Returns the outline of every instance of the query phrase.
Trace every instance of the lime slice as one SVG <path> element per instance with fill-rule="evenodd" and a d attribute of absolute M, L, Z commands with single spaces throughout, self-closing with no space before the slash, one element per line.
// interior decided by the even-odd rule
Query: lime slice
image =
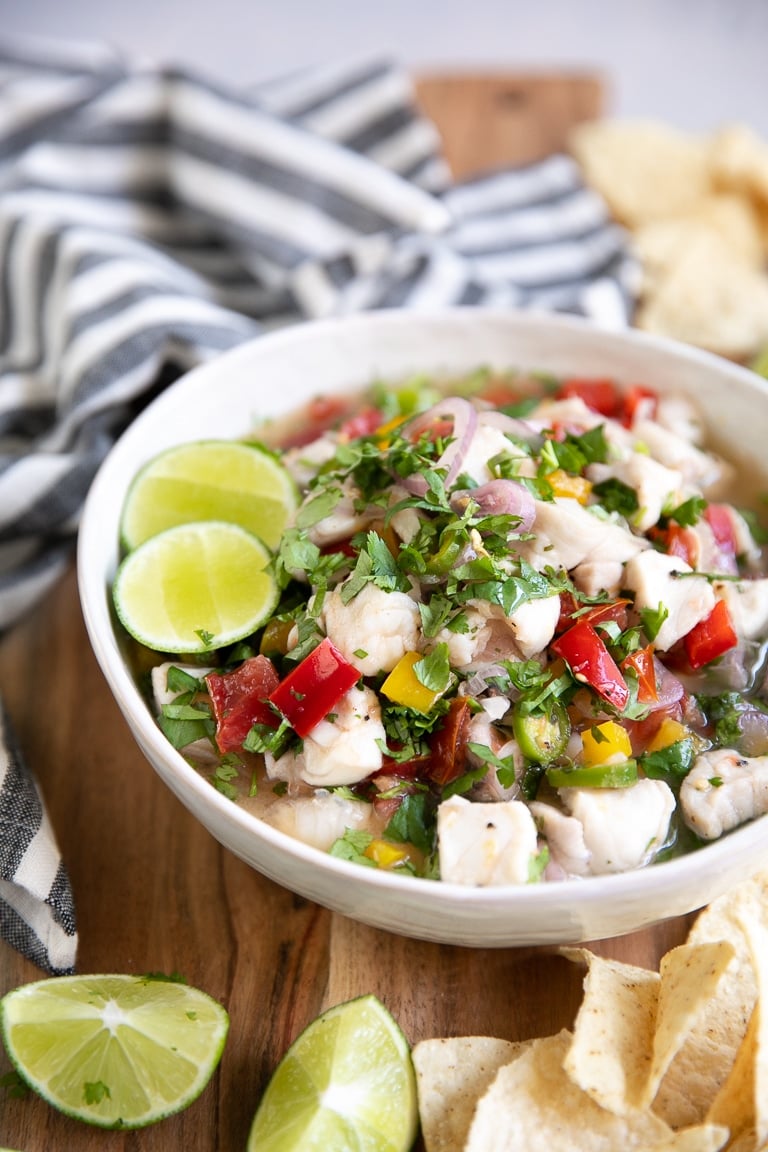
<path fill-rule="evenodd" d="M 117 572 L 113 586 L 113 598 L 117 615 L 128 632 L 141 643 L 154 650 L 175 653 L 199 653 L 218 648 L 250 635 L 272 614 L 280 593 L 273 575 L 266 569 L 271 555 L 259 539 L 236 525 L 211 521 L 176 526 L 146 541 L 124 559 Z"/>
<path fill-rule="evenodd" d="M 202 992 L 181 983 L 126 975 L 53 977 L 15 989 L 0 1001 L 3 1039 L 9 1056 L 21 1077 L 54 1107 L 74 1117 L 98 1126 L 137 1128 L 153 1123 L 189 1105 L 203 1091 L 220 1059 L 229 1027 L 228 1015 L 221 1005 Z"/>
<path fill-rule="evenodd" d="M 120 534 L 123 547 L 129 551 L 166 529 L 182 523 L 210 520 L 226 521 L 237 524 L 256 535 L 274 550 L 279 543 L 283 532 L 297 505 L 297 492 L 291 476 L 273 455 L 258 445 L 226 440 L 206 440 L 179 445 L 161 453 L 144 466 L 134 479 L 128 491 L 121 516 Z"/>
<path fill-rule="evenodd" d="M 369 995 L 340 1004 L 321 1015 L 297 1038 L 275 1071 L 253 1120 L 246 1152 L 406 1152 L 413 1144 L 417 1127 L 417 1103 L 414 1073 L 407 1041 L 391 1015 L 376 997 Z"/>

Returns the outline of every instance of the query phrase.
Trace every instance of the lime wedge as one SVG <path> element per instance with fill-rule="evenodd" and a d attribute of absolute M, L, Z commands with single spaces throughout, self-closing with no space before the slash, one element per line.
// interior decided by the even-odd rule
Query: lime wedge
<path fill-rule="evenodd" d="M 181 983 L 124 975 L 54 977 L 17 988 L 0 1001 L 2 1032 L 7 1053 L 22 1078 L 55 1108 L 85 1122 L 104 1127 L 140 1128 L 186 1107 L 203 1091 L 220 1059 L 229 1027 L 228 1015 L 221 1005 L 204 993 Z"/>
<path fill-rule="evenodd" d="M 113 600 L 118 617 L 127 631 L 144 646 L 159 651 L 174 653 L 200 653 L 230 644 L 251 634 L 273 613 L 279 594 L 277 583 L 267 567 L 271 554 L 258 538 L 234 524 L 207 521 L 176 526 L 144 542 L 124 559 L 117 572 L 113 586 Z"/>
<path fill-rule="evenodd" d="M 177 524 L 208 520 L 226 521 L 237 524 L 256 535 L 274 550 L 279 543 L 283 532 L 297 505 L 297 492 L 291 476 L 273 455 L 258 445 L 226 440 L 205 440 L 179 445 L 161 453 L 144 466 L 134 479 L 127 493 L 120 521 L 121 544 L 128 552 L 148 539 Z"/>
<path fill-rule="evenodd" d="M 414 1073 L 407 1041 L 391 1015 L 376 997 L 369 995 L 340 1004 L 321 1015 L 298 1037 L 278 1066 L 255 1113 L 246 1152 L 406 1152 L 413 1144 L 417 1127 L 417 1103 Z"/>

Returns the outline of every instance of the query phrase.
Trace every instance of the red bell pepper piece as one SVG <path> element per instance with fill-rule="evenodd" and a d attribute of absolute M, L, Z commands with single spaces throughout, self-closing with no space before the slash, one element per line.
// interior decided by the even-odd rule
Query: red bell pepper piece
<path fill-rule="evenodd" d="M 575 397 L 581 398 L 589 408 L 607 417 L 614 417 L 620 409 L 620 398 L 615 382 L 609 379 L 588 379 L 575 378 L 565 380 L 558 391 L 557 398 L 564 399 Z"/>
<path fill-rule="evenodd" d="M 343 696 L 360 678 L 360 672 L 346 660 L 327 636 L 319 645 L 286 676 L 270 694 L 269 700 L 280 712 L 301 738 L 307 736 L 316 725 L 329 714 Z"/>
<path fill-rule="evenodd" d="M 709 663 L 737 645 L 738 637 L 733 627 L 728 609 L 724 600 L 718 600 L 708 617 L 695 626 L 683 639 L 683 644 L 690 667 L 695 670 Z"/>
<path fill-rule="evenodd" d="M 616 663 L 595 628 L 587 621 L 580 620 L 552 643 L 551 648 L 568 663 L 575 678 L 590 687 L 601 697 L 620 711 L 625 708 L 629 700 L 629 690 Z"/>
<path fill-rule="evenodd" d="M 641 385 L 634 385 L 627 389 L 623 398 L 622 423 L 630 429 L 637 416 L 641 414 L 651 419 L 655 418 L 658 400 L 656 392 L 649 388 Z"/>
<path fill-rule="evenodd" d="M 216 722 L 216 742 L 220 752 L 224 753 L 240 748 L 254 722 L 277 728 L 278 718 L 268 702 L 269 695 L 278 685 L 279 677 L 271 661 L 266 656 L 260 655 L 249 659 L 233 671 L 225 673 L 209 673 L 205 678 Z"/>

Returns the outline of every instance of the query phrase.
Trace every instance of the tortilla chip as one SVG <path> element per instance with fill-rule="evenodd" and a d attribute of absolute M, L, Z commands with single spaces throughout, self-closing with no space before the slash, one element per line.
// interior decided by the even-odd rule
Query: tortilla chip
<path fill-rule="evenodd" d="M 653 121 L 603 120 L 587 122 L 577 126 L 569 139 L 569 146 L 588 183 L 603 196 L 616 219 L 630 227 L 672 215 L 684 213 L 712 191 L 708 143 Z"/>
<path fill-rule="evenodd" d="M 757 270 L 762 269 L 766 253 L 762 218 L 748 199 L 733 194 L 709 195 L 696 204 L 683 216 L 676 215 L 642 224 L 636 229 L 632 238 L 632 246 L 642 268 L 642 293 L 646 295 L 654 291 L 664 276 L 669 273 L 691 247 L 702 241 L 706 244 L 712 237 L 723 242 L 732 254 Z"/>
<path fill-rule="evenodd" d="M 659 974 L 646 969 L 603 958 L 582 950 L 563 949 L 564 954 L 573 959 L 587 959 L 588 969 L 584 982 L 584 996 L 575 1022 L 573 1039 L 564 1062 L 565 1070 L 573 1082 L 604 1108 L 621 1115 L 639 1107 L 644 1095 L 652 1060 L 654 1032 L 660 983 Z"/>
<path fill-rule="evenodd" d="M 768 1140 L 768 1012 L 765 1008 L 768 991 L 768 910 L 764 904 L 742 899 L 737 904 L 736 914 L 740 920 L 749 944 L 757 986 L 757 999 L 746 1036 L 739 1051 L 731 1073 L 715 1099 L 708 1117 L 713 1122 L 727 1124 L 734 1136 L 747 1131 L 754 1133 L 754 1148 Z"/>
<path fill-rule="evenodd" d="M 666 1141 L 654 1147 L 654 1152 L 717 1152 L 727 1144 L 729 1137 L 729 1128 L 717 1125 L 705 1124 L 677 1131 Z M 734 1145 L 729 1145 L 728 1152 L 732 1152 Z"/>
<path fill-rule="evenodd" d="M 712 1103 L 731 1070 L 747 1030 L 756 1000 L 757 988 L 748 939 L 740 920 L 744 908 L 755 902 L 759 904 L 768 899 L 768 873 L 753 878 L 716 900 L 698 916 L 688 936 L 689 946 L 726 940 L 734 947 L 734 956 L 718 982 L 713 995 L 704 1004 L 689 1033 L 663 1078 L 653 1104 L 653 1110 L 675 1129 L 703 1122 Z"/>
<path fill-rule="evenodd" d="M 603 1108 L 577 1087 L 564 1071 L 563 1063 L 571 1044 L 571 1034 L 565 1030 L 557 1035 L 535 1041 L 512 1063 L 501 1068 L 489 1089 L 478 1103 L 464 1152 L 508 1152 L 513 1148 L 529 1152 L 590 1152 L 607 1149 L 619 1149 L 624 1152 L 634 1149 L 650 1150 L 663 1145 L 673 1135 L 668 1127 L 650 1112 L 618 1115 Z"/>
<path fill-rule="evenodd" d="M 637 1103 L 642 1107 L 649 1106 L 655 1096 L 663 1076 L 691 1030 L 695 1021 L 715 992 L 722 976 L 735 954 L 734 946 L 727 940 L 696 944 L 686 944 L 668 951 L 661 961 L 658 1007 L 651 1068 L 644 1093 Z"/>
<path fill-rule="evenodd" d="M 499 1068 L 515 1059 L 527 1047 L 529 1042 L 516 1043 L 485 1037 L 459 1037 L 422 1041 L 414 1046 L 412 1056 L 416 1074 L 422 1133 L 426 1152 L 454 1152 L 463 1148 L 477 1102 L 492 1082 Z"/>
<path fill-rule="evenodd" d="M 749 358 L 768 338 L 768 278 L 732 252 L 726 243 L 716 234 L 702 231 L 680 254 L 677 260 L 654 283 L 652 292 L 640 305 L 635 320 L 637 327 L 653 333 L 697 345 L 715 353 L 738 359 Z"/>
<path fill-rule="evenodd" d="M 725 127 L 713 137 L 710 152 L 710 160 L 713 179 L 717 187 L 738 192 L 768 204 L 768 143 L 746 124 L 740 123 Z"/>

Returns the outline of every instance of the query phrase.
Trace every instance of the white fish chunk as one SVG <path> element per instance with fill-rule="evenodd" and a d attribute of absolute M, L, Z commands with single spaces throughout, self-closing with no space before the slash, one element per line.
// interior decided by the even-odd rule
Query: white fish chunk
<path fill-rule="evenodd" d="M 717 749 L 703 753 L 697 759 L 681 785 L 680 800 L 684 821 L 697 835 L 707 840 L 713 840 L 743 823 L 768 812 L 768 756 L 746 757 L 731 749 Z"/>
<path fill-rule="evenodd" d="M 584 843 L 589 853 L 589 873 L 595 875 L 627 871 L 646 865 L 667 841 L 670 820 L 675 807 L 674 794 L 664 781 L 649 779 L 641 779 L 627 788 L 560 788 L 558 793 L 568 813 L 582 824 Z"/>
<path fill-rule="evenodd" d="M 391 671 L 406 652 L 420 650 L 423 643 L 418 605 L 408 594 L 397 591 L 386 592 L 370 582 L 347 604 L 343 603 L 341 590 L 337 588 L 328 593 L 324 599 L 322 612 L 326 633 L 345 658 L 365 677 Z"/>
<path fill-rule="evenodd" d="M 323 851 L 328 851 L 336 840 L 342 837 L 347 829 L 372 831 L 373 819 L 373 809 L 371 804 L 319 789 L 312 796 L 286 797 L 271 806 L 262 817 L 264 821 L 290 836 Z"/>
<path fill-rule="evenodd" d="M 386 740 L 378 698 L 371 689 L 354 686 L 343 696 L 334 709 L 334 720 L 326 719 L 319 722 L 304 739 L 300 751 L 289 751 L 277 760 L 265 755 L 265 764 L 268 777 L 293 783 L 302 782 L 313 787 L 330 787 L 355 784 L 381 769 L 383 761 L 382 749 Z"/>
<path fill-rule="evenodd" d="M 364 530 L 381 514 L 381 510 L 371 507 L 365 508 L 361 511 L 357 510 L 356 503 L 360 499 L 360 494 L 353 484 L 345 482 L 341 487 L 342 495 L 334 509 L 316 523 L 310 526 L 307 532 L 308 538 L 320 548 L 347 540 L 356 533 Z M 305 503 L 311 501 L 313 493 L 310 493 Z"/>
<path fill-rule="evenodd" d="M 442 881 L 464 885 L 487 886 L 528 883 L 532 864 L 538 854 L 537 831 L 533 818 L 526 805 L 519 801 L 473 803 L 459 796 L 454 796 L 439 805 L 437 823 L 440 872 Z"/>
<path fill-rule="evenodd" d="M 561 603 L 558 594 L 527 601 L 507 616 L 501 606 L 484 601 L 473 602 L 474 606 L 480 614 L 489 620 L 501 622 L 510 630 L 516 648 L 524 659 L 529 659 L 544 650 L 553 638 L 561 610 Z"/>
<path fill-rule="evenodd" d="M 768 578 L 760 578 L 752 580 L 713 582 L 713 589 L 717 598 L 725 601 L 734 629 L 740 638 L 751 640 L 764 638 L 768 632 Z"/>
<path fill-rule="evenodd" d="M 532 529 L 535 539 L 517 544 L 517 549 L 537 569 L 549 566 L 561 566 L 569 571 L 586 562 L 617 561 L 623 563 L 649 547 L 648 541 L 633 534 L 623 525 L 598 517 L 572 498 L 557 498 L 553 501 L 536 501 L 536 515 Z"/>
<path fill-rule="evenodd" d="M 584 876 L 590 872 L 590 852 L 585 843 L 583 826 L 577 818 L 568 815 L 552 805 L 539 801 L 533 801 L 530 805 L 530 809 L 540 833 L 547 842 L 551 862 L 563 871 L 566 876 Z"/>
<path fill-rule="evenodd" d="M 159 715 L 164 705 L 172 703 L 180 693 L 168 688 L 167 680 L 170 668 L 176 668 L 194 678 L 202 680 L 214 668 L 197 665 L 185 664 L 179 661 L 168 661 L 152 668 L 151 675 L 151 687 L 156 710 Z"/>
<path fill-rule="evenodd" d="M 664 427 L 653 419 L 639 419 L 633 426 L 632 431 L 636 440 L 644 446 L 655 460 L 668 467 L 679 471 L 687 484 L 695 485 L 705 490 L 727 481 L 732 472 L 731 467 L 711 453 L 703 451 L 688 439 Z"/>
<path fill-rule="evenodd" d="M 502 430 L 490 425 L 478 424 L 461 465 L 461 474 L 468 475 L 479 484 L 484 484 L 493 479 L 494 475 L 489 466 L 489 461 L 502 455 L 529 460 L 525 451 L 508 439 Z M 525 468 L 526 473 L 530 472 L 531 468 Z"/>
<path fill-rule="evenodd" d="M 669 504 L 673 506 L 683 501 L 681 493 L 683 480 L 681 472 L 663 465 L 646 454 L 632 452 L 625 458 L 609 464 L 598 463 L 589 466 L 586 475 L 591 482 L 598 484 L 608 479 L 616 479 L 634 491 L 638 502 L 638 510 L 629 517 L 633 529 L 639 532 L 645 532 L 658 522 L 664 508 Z"/>
<path fill-rule="evenodd" d="M 625 567 L 624 584 L 634 595 L 635 606 L 638 611 L 645 609 L 657 610 L 661 603 L 667 610 L 667 615 L 654 640 L 655 647 L 664 652 L 710 614 L 715 604 L 715 593 L 705 577 L 692 574 L 694 570 L 680 558 L 649 550 L 641 553 L 629 560 Z M 682 579 L 675 573 L 685 573 Z"/>

